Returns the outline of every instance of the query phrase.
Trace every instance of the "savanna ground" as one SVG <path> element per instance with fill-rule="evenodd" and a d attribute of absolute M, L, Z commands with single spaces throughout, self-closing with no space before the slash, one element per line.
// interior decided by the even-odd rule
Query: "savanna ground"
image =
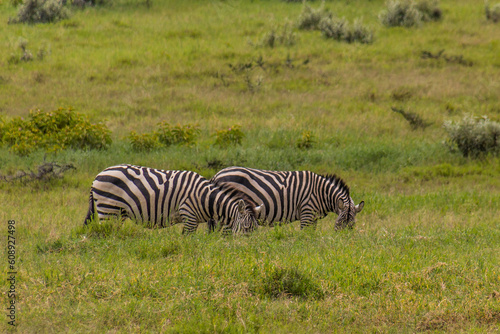
<path fill-rule="evenodd" d="M 111 5 L 75 10 L 70 18 L 53 24 L 6 24 L 17 10 L 6 1 L 0 4 L 0 113 L 7 118 L 27 115 L 31 109 L 53 110 L 69 106 L 112 129 L 113 144 L 105 151 L 66 150 L 55 153 L 36 152 L 22 158 L 0 147 L 0 174 L 7 175 L 34 168 L 46 160 L 76 166 L 59 180 L 0 183 L 1 283 L 2 330 L 13 329 L 7 323 L 8 289 L 7 237 L 9 220 L 16 220 L 16 330 L 21 333 L 66 332 L 263 332 L 301 333 L 348 332 L 499 332 L 500 322 L 500 159 L 490 156 L 472 160 L 448 149 L 443 122 L 470 113 L 500 121 L 500 25 L 485 21 L 483 0 L 440 1 L 444 19 L 414 28 L 386 28 L 379 23 L 377 14 L 386 7 L 384 1 L 334 1 L 325 3 L 332 12 L 353 22 L 358 17 L 376 33 L 372 45 L 325 40 L 318 31 L 298 31 L 294 45 L 260 46 L 263 35 L 287 22 L 295 24 L 303 4 L 280 1 L 153 1 L 149 9 L 144 2 L 114 0 Z M 190 169 L 209 177 L 225 166 L 236 165 L 279 170 L 309 170 L 340 175 L 350 187 L 354 202 L 366 201 L 354 230 L 335 232 L 333 213 L 319 222 L 316 229 L 300 230 L 297 223 L 259 230 L 249 236 L 226 237 L 207 233 L 204 225 L 192 236 L 181 236 L 179 227 L 153 231 L 129 222 L 109 222 L 82 228 L 92 178 L 104 168 L 122 162 L 167 169 Z M 126 138 L 130 131 L 149 132 L 160 120 L 175 124 L 198 124 L 201 131 L 195 145 L 170 147 L 146 152 L 135 152 Z M 240 124 L 245 136 L 241 146 L 215 147 L 214 132 Z M 414 130 L 392 107 L 415 112 L 431 125 Z M 20 38 L 34 55 L 32 61 L 10 62 L 19 55 Z M 313 135 L 312 147 L 299 149 L 296 145 L 305 130 Z M 423 50 L 437 55 L 442 49 L 448 58 L 422 58 Z"/>

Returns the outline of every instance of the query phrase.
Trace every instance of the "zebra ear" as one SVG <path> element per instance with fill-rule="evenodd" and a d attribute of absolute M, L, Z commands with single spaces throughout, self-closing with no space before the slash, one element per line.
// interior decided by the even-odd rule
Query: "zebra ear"
<path fill-rule="evenodd" d="M 355 209 L 356 213 L 358 213 L 363 209 L 364 205 L 364 201 L 361 201 L 357 206 L 356 204 Z"/>
<path fill-rule="evenodd" d="M 255 207 L 254 209 L 255 213 L 260 213 L 261 209 L 262 211 L 263 205 L 263 204 L 260 205 Z"/>
<path fill-rule="evenodd" d="M 244 214 L 246 208 L 246 204 L 244 200 L 243 199 L 239 199 L 237 204 L 238 210 L 238 211 L 240 214 Z"/>
<path fill-rule="evenodd" d="M 338 206 L 339 210 L 343 210 L 345 206 L 343 201 L 339 200 L 341 201 L 338 201 Z"/>

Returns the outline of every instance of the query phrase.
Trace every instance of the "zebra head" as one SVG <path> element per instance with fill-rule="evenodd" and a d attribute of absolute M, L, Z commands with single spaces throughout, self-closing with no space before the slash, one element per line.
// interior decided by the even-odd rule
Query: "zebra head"
<path fill-rule="evenodd" d="M 351 229 L 354 227 L 356 220 L 355 218 L 357 213 L 358 213 L 363 209 L 364 205 L 364 201 L 361 201 L 358 205 L 354 205 L 354 202 L 349 197 L 349 201 L 347 204 L 340 200 L 338 202 L 339 215 L 335 223 L 335 230 L 341 230 L 347 227 L 347 228 Z"/>
<path fill-rule="evenodd" d="M 237 208 L 236 213 L 230 224 L 233 234 L 242 233 L 247 233 L 251 232 L 257 228 L 257 217 L 263 205 L 257 206 L 252 202 L 243 200 L 245 199 L 237 199 Z"/>

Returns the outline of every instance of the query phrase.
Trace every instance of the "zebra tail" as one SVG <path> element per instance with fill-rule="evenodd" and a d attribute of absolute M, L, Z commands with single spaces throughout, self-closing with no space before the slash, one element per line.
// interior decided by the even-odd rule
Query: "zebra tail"
<path fill-rule="evenodd" d="M 89 206 L 87 214 L 84 221 L 84 225 L 86 225 L 92 221 L 94 217 L 95 213 L 94 201 L 93 194 L 93 189 L 91 189 L 89 199 Z"/>

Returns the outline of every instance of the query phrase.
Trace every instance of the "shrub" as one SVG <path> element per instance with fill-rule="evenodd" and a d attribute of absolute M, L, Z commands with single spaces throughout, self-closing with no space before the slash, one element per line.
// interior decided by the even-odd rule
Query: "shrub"
<path fill-rule="evenodd" d="M 500 3 L 497 3 L 490 8 L 490 7 L 487 3 L 485 6 L 485 13 L 487 20 L 491 21 L 495 23 L 500 22 Z"/>
<path fill-rule="evenodd" d="M 389 1 L 387 4 L 387 9 L 379 14 L 379 19 L 383 25 L 390 27 L 399 26 L 408 27 L 417 26 L 421 24 L 422 18 L 422 14 L 417 8 L 415 4 L 410 0 L 404 0 L 402 1 Z"/>
<path fill-rule="evenodd" d="M 370 44 L 372 43 L 374 38 L 374 34 L 372 30 L 366 26 L 365 26 L 358 20 L 356 20 L 352 28 L 349 32 L 350 32 L 346 41 L 350 43 L 353 42 L 359 42 L 365 44 Z"/>
<path fill-rule="evenodd" d="M 283 296 L 286 297 L 293 296 L 312 299 L 320 299 L 324 297 L 324 293 L 319 285 L 311 279 L 301 273 L 295 268 L 272 268 L 264 277 L 262 281 L 253 288 L 254 292 L 267 297 L 276 298 Z"/>
<path fill-rule="evenodd" d="M 63 1 L 59 0 L 25 0 L 19 8 L 16 18 L 8 21 L 11 23 L 27 23 L 29 24 L 53 22 L 70 17 L 68 9 L 64 7 Z"/>
<path fill-rule="evenodd" d="M 216 136 L 215 145 L 222 147 L 227 147 L 231 145 L 241 145 L 242 139 L 243 139 L 245 135 L 244 134 L 240 129 L 240 125 L 235 125 L 226 130 L 219 130 L 216 132 Z"/>
<path fill-rule="evenodd" d="M 457 147 L 464 157 L 471 157 L 476 158 L 489 153 L 494 154 L 498 154 L 500 151 L 500 123 L 492 121 L 485 117 L 480 118 L 467 114 L 459 122 L 446 121 L 444 126 L 449 135 L 448 144 L 453 151 Z"/>
<path fill-rule="evenodd" d="M 436 0 L 432 1 L 428 0 L 424 0 L 419 2 L 416 4 L 416 9 L 421 13 L 422 17 L 422 21 L 426 22 L 431 21 L 437 21 L 441 20 L 442 16 L 442 11 L 439 6 L 439 2 Z"/>
<path fill-rule="evenodd" d="M 348 23 L 343 19 L 334 19 L 331 17 L 324 17 L 320 22 L 318 26 L 323 35 L 327 38 L 331 38 L 339 41 L 345 38 L 348 27 Z"/>
<path fill-rule="evenodd" d="M 312 148 L 313 145 L 315 141 L 314 138 L 313 134 L 309 131 L 303 131 L 301 137 L 297 142 L 296 146 L 300 149 L 307 149 Z"/>
<path fill-rule="evenodd" d="M 15 7 L 16 7 L 22 4 L 23 2 L 23 0 L 10 0 L 10 4 Z"/>
<path fill-rule="evenodd" d="M 323 18 L 319 24 L 319 28 L 324 36 L 327 38 L 331 38 L 340 41 L 344 41 L 349 43 L 358 42 L 368 44 L 373 42 L 373 32 L 367 27 L 362 25 L 359 21 L 355 21 L 354 25 L 351 27 L 348 22 L 344 19 L 334 19 L 329 17 L 327 18 Z"/>
<path fill-rule="evenodd" d="M 290 46 L 295 45 L 296 41 L 296 34 L 294 33 L 290 24 L 285 24 L 281 29 L 281 31 L 277 31 L 280 29 L 273 29 L 269 32 L 264 35 L 261 40 L 259 44 L 261 46 L 271 47 L 272 48 L 278 45 Z"/>
<path fill-rule="evenodd" d="M 188 146 L 194 144 L 199 133 L 200 132 L 197 125 L 190 124 L 183 126 L 179 125 L 173 126 L 166 122 L 162 122 L 158 124 L 158 129 L 157 134 L 159 142 L 167 146 L 173 145 L 184 144 Z"/>
<path fill-rule="evenodd" d="M 40 110 L 30 112 L 29 117 L 26 121 L 21 117 L 15 118 L 3 125 L 2 136 L 0 142 L 10 147 L 10 150 L 19 155 L 27 155 L 38 149 L 43 149 L 49 152 L 68 148 L 88 150 L 89 149 L 104 149 L 111 143 L 110 132 L 104 124 L 91 124 L 87 118 L 80 114 L 73 111 L 71 108 L 67 109 L 59 108 L 58 110 L 50 112 L 44 112 Z"/>
<path fill-rule="evenodd" d="M 188 146 L 194 144 L 199 133 L 200 132 L 197 126 L 189 124 L 184 126 L 179 125 L 173 126 L 166 122 L 162 122 L 158 124 L 158 129 L 149 133 L 139 134 L 133 131 L 129 134 L 128 139 L 133 149 L 137 151 L 148 151 L 167 146 L 183 144 Z"/>
<path fill-rule="evenodd" d="M 302 11 L 298 19 L 297 25 L 299 29 L 304 30 L 318 30 L 320 22 L 324 19 L 332 17 L 332 13 L 324 7 L 324 0 L 321 5 L 318 9 L 314 9 L 308 5 L 304 4 Z"/>
<path fill-rule="evenodd" d="M 134 130 L 129 134 L 128 138 L 134 151 L 150 151 L 157 148 L 161 147 L 161 143 L 159 142 L 157 133 L 155 132 L 152 133 L 138 134 Z"/>

